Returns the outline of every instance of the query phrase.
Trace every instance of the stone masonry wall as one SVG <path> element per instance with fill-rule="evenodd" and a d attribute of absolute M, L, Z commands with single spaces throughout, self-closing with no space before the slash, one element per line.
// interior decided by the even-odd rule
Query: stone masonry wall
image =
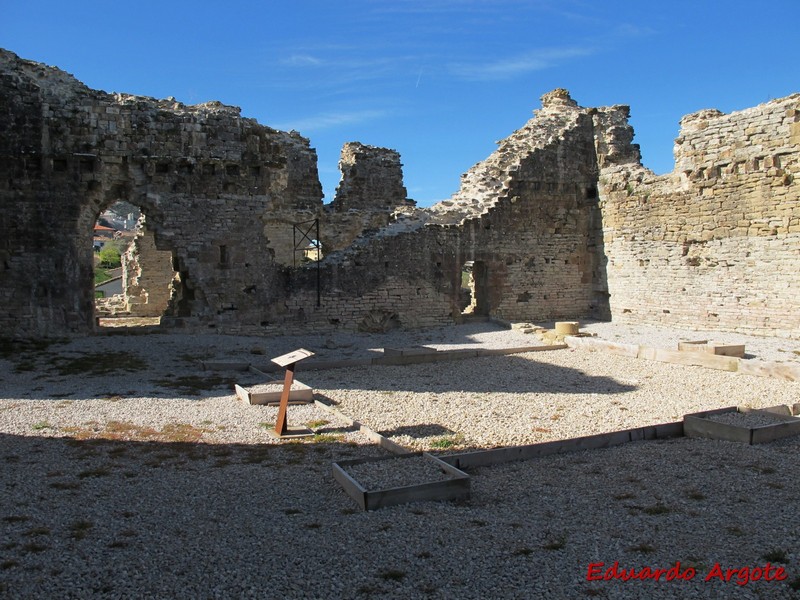
<path fill-rule="evenodd" d="M 604 242 L 611 309 L 614 320 L 733 331 L 754 334 L 800 337 L 800 125 L 800 95 L 795 95 L 728 115 L 710 109 L 684 117 L 675 147 L 676 165 L 674 173 L 657 178 L 635 162 L 605 167 L 601 173 Z"/>
<path fill-rule="evenodd" d="M 164 315 L 167 311 L 173 296 L 173 288 L 178 284 L 172 262 L 172 254 L 168 251 L 159 251 L 156 246 L 154 235 L 143 226 L 137 230 L 137 234 L 122 256 L 123 288 L 126 310 L 131 316 L 148 317 L 156 317 Z"/>
<path fill-rule="evenodd" d="M 361 238 L 344 251 L 327 255 L 321 265 L 321 304 L 316 306 L 314 266 L 309 266 L 290 284 L 293 292 L 288 303 L 299 325 L 316 330 L 334 326 L 357 329 L 381 314 L 406 327 L 421 327 L 459 321 L 462 266 L 470 260 L 482 268 L 486 315 L 509 320 L 538 320 L 589 314 L 593 309 L 593 257 L 596 231 L 597 177 L 593 123 L 590 111 L 579 107 L 563 89 L 543 96 L 543 106 L 525 126 L 498 144 L 498 150 L 463 176 L 461 189 L 449 200 L 426 210 L 412 210 L 396 214 L 393 222 L 378 231 Z"/>
<path fill-rule="evenodd" d="M 93 331 L 92 228 L 100 212 L 115 201 L 126 200 L 143 209 L 154 244 L 140 250 L 140 260 L 154 249 L 166 253 L 178 274 L 162 324 L 237 333 L 294 333 L 342 328 L 379 331 L 394 327 L 427 327 L 461 321 L 461 274 L 466 263 L 472 264 L 479 313 L 516 322 L 592 316 L 627 321 L 800 337 L 800 183 L 800 96 L 796 95 L 730 115 L 705 110 L 685 118 L 676 145 L 676 171 L 659 177 L 642 167 L 625 106 L 582 108 L 561 88 L 544 95 L 534 118 L 499 144 L 496 152 L 464 174 L 458 193 L 429 209 L 418 209 L 406 198 L 398 152 L 354 143 L 343 148 L 343 179 L 334 202 L 324 207 L 314 151 L 304 137 L 267 128 L 217 102 L 196 105 L 90 90 L 66 73 L 0 51 L 0 256 L 0 329 L 7 335 L 57 335 Z M 319 218 L 324 260 L 294 267 L 293 224 Z"/>
<path fill-rule="evenodd" d="M 171 314 L 215 326 L 231 321 L 260 323 L 283 311 L 282 267 L 274 264 L 260 225 L 261 216 L 273 208 L 316 209 L 321 205 L 322 190 L 317 176 L 316 154 L 298 134 L 277 131 L 240 116 L 238 109 L 215 102 L 189 107 L 170 99 L 162 100 L 92 91 L 64 72 L 0 51 L 0 225 L 3 232 L 0 251 L 0 329 L 11 335 L 44 335 L 91 331 L 94 325 L 94 301 L 92 291 L 92 227 L 101 211 L 116 200 L 127 200 L 143 209 L 159 248 L 173 253 L 183 287 Z"/>
<path fill-rule="evenodd" d="M 319 220 L 319 236 L 323 254 L 345 249 L 365 232 L 378 230 L 388 225 L 396 212 L 414 208 L 414 201 L 407 199 L 399 153 L 395 150 L 350 142 L 343 146 L 339 165 L 342 175 L 333 203 L 325 206 L 318 206 L 316 210 L 273 210 L 264 216 L 264 233 L 277 263 L 287 266 L 298 266 L 303 255 L 302 248 L 317 236 L 313 220 Z"/>

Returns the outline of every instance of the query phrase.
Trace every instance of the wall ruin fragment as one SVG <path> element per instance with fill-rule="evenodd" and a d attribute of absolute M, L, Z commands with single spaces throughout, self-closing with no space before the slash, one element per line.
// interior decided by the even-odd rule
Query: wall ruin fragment
<path fill-rule="evenodd" d="M 2 51 L 0 60 L 0 164 L 0 327 L 10 335 L 56 335 L 93 331 L 91 230 L 99 212 L 116 200 L 128 200 L 146 213 L 154 248 L 166 252 L 179 275 L 180 288 L 165 310 L 164 324 L 185 328 L 259 334 L 440 325 L 462 320 L 461 272 L 466 263 L 479 271 L 482 313 L 509 321 L 534 321 L 591 316 L 627 321 L 800 337 L 800 203 L 796 178 L 800 149 L 800 96 L 796 95 L 728 115 L 706 110 L 684 118 L 676 147 L 676 170 L 660 177 L 643 168 L 625 107 L 582 108 L 562 89 L 544 95 L 534 118 L 499 144 L 497 151 L 463 175 L 460 189 L 451 199 L 421 210 L 407 199 L 397 152 L 355 143 L 344 145 L 341 164 L 343 178 L 333 202 L 324 206 L 314 151 L 300 134 L 280 132 L 240 116 L 238 109 L 211 102 L 199 106 L 90 90 L 69 75 Z M 297 264 L 293 224 L 318 219 L 324 258 L 319 264 Z"/>

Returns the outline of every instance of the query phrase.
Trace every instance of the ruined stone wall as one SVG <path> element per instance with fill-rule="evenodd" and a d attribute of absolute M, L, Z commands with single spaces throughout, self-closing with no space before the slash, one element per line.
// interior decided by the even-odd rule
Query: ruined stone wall
<path fill-rule="evenodd" d="M 173 289 L 180 283 L 175 280 L 176 273 L 173 268 L 171 251 L 160 251 L 156 248 L 154 235 L 142 226 L 122 256 L 122 285 L 126 312 L 133 316 L 146 317 L 158 317 L 164 315 L 167 311 L 173 296 Z"/>
<path fill-rule="evenodd" d="M 333 202 L 325 206 L 319 206 L 314 210 L 275 210 L 264 216 L 264 233 L 277 263 L 287 266 L 298 266 L 303 255 L 302 247 L 318 236 L 313 222 L 316 218 L 319 222 L 319 240 L 323 255 L 345 249 L 363 234 L 378 230 L 388 225 L 393 219 L 396 212 L 412 209 L 415 203 L 407 199 L 399 153 L 395 150 L 350 142 L 343 145 L 339 166 L 343 175 Z"/>
<path fill-rule="evenodd" d="M 795 95 L 727 115 L 709 109 L 685 117 L 675 146 L 676 166 L 674 173 L 658 178 L 635 163 L 605 166 L 600 177 L 608 291 L 614 320 L 735 331 L 746 333 L 800 337 L 800 180 L 800 95 Z"/>
<path fill-rule="evenodd" d="M 92 229 L 99 213 L 116 200 L 128 200 L 145 212 L 154 248 L 171 256 L 179 280 L 162 323 L 228 332 L 268 333 L 431 326 L 461 321 L 461 273 L 466 262 L 472 263 L 480 313 L 516 322 L 597 316 L 624 321 L 800 336 L 800 196 L 796 176 L 800 167 L 800 95 L 729 115 L 704 110 L 686 118 L 676 145 L 676 172 L 659 177 L 642 167 L 625 106 L 582 108 L 562 89 L 544 95 L 534 118 L 499 144 L 496 152 L 464 174 L 458 193 L 429 209 L 417 209 L 407 198 L 396 151 L 349 143 L 343 151 L 343 178 L 335 202 L 324 207 L 314 151 L 304 137 L 267 128 L 216 102 L 187 107 L 178 102 L 92 91 L 65 73 L 0 51 L 0 260 L 0 328 L 7 335 L 56 335 L 93 328 Z M 294 268 L 292 224 L 319 218 L 322 262 Z"/>
<path fill-rule="evenodd" d="M 395 150 L 365 145 L 358 142 L 347 142 L 342 148 L 339 168 L 342 174 L 331 208 L 336 212 L 344 212 L 350 210 L 373 210 L 380 207 L 391 208 L 409 204 L 406 188 L 403 184 L 402 167 L 399 153 Z"/>
<path fill-rule="evenodd" d="M 184 288 L 172 313 L 214 325 L 230 321 L 263 322 L 283 310 L 282 267 L 274 265 L 259 221 L 266 212 L 275 208 L 318 209 L 322 194 L 317 174 L 315 153 L 300 135 L 276 131 L 240 117 L 238 109 L 215 103 L 187 107 L 171 99 L 161 100 L 92 91 L 62 71 L 23 60 L 4 50 L 0 54 L 0 179 L 0 225 L 4 234 L 0 249 L 0 328 L 12 335 L 42 335 L 89 331 L 93 326 L 92 261 L 92 227 L 99 213 L 114 201 L 126 200 L 140 207 L 147 215 L 159 249 L 173 252 Z"/>
<path fill-rule="evenodd" d="M 587 109 L 580 108 L 563 89 L 544 96 L 542 109 L 522 128 L 500 143 L 497 151 L 463 176 L 461 189 L 451 199 L 426 210 L 414 210 L 396 215 L 396 220 L 342 252 L 327 256 L 321 266 L 321 307 L 316 307 L 314 266 L 307 267 L 302 278 L 294 281 L 289 305 L 306 327 L 317 328 L 333 325 L 354 329 L 378 314 L 394 315 L 401 326 L 420 327 L 459 321 L 462 265 L 472 260 L 483 272 L 484 315 L 510 320 L 540 320 L 591 313 L 593 304 L 593 259 L 597 196 L 596 187 L 597 172 L 592 119 Z"/>

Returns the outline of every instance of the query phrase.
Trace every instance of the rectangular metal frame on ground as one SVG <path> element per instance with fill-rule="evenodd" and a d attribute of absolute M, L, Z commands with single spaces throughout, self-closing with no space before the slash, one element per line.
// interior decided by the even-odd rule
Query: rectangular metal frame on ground
<path fill-rule="evenodd" d="M 470 495 L 470 475 L 425 452 L 415 452 L 407 454 L 375 458 L 354 459 L 332 463 L 333 475 L 348 495 L 352 497 L 364 511 L 368 511 L 395 505 L 418 501 L 434 501 L 468 499 Z M 433 462 L 440 468 L 452 476 L 448 479 L 401 487 L 376 490 L 368 490 L 346 472 L 346 466 L 389 460 L 400 460 L 420 456 L 424 456 Z"/>
<path fill-rule="evenodd" d="M 739 442 L 752 445 L 771 441 L 800 434 L 800 419 L 792 415 L 792 410 L 788 407 L 774 407 L 758 410 L 734 406 L 725 408 L 684 415 L 684 434 L 688 437 L 699 437 L 711 439 Z M 731 412 L 752 412 L 764 415 L 768 415 L 775 420 L 774 424 L 750 427 L 719 422 L 706 418 L 710 416 Z"/>

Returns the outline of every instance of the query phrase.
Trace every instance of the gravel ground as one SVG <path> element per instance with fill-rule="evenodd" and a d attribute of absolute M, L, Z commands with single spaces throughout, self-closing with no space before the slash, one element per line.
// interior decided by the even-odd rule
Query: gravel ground
<path fill-rule="evenodd" d="M 600 338 L 612 341 L 643 345 L 677 351 L 679 341 L 694 341 L 705 340 L 734 345 L 745 344 L 745 358 L 788 363 L 800 364 L 800 339 L 751 336 L 736 333 L 700 331 L 687 329 L 675 329 L 645 325 L 628 325 L 616 323 L 587 321 L 581 324 L 581 331 L 596 334 Z"/>
<path fill-rule="evenodd" d="M 770 416 L 768 414 L 752 412 L 726 412 L 707 416 L 706 419 L 716 422 L 742 427 L 753 428 L 757 427 L 772 426 L 785 422 L 785 420 Z"/>
<path fill-rule="evenodd" d="M 682 438 L 499 465 L 472 471 L 472 500 L 462 503 L 419 503 L 362 514 L 331 477 L 331 461 L 387 454 L 331 414 L 314 406 L 289 408 L 289 423 L 313 426 L 319 435 L 299 443 L 276 443 L 265 433 L 277 409 L 241 403 L 231 390 L 233 380 L 246 386 L 260 382 L 248 373 L 222 374 L 199 370 L 198 360 L 274 356 L 298 347 L 357 356 L 377 348 L 425 344 L 531 345 L 531 336 L 475 327 L 389 336 L 345 336 L 330 338 L 267 339 L 160 335 L 96 337 L 57 345 L 4 348 L 0 365 L 0 455 L 3 493 L 0 505 L 0 593 L 12 598 L 369 598 L 721 598 L 790 598 L 800 584 L 800 535 L 794 508 L 800 487 L 797 437 L 758 446 Z M 425 365 L 298 373 L 298 378 L 339 403 L 339 410 L 411 446 L 445 450 L 563 438 L 679 419 L 684 413 L 737 404 L 764 406 L 797 402 L 799 386 L 787 382 L 578 351 L 562 350 Z M 695 568 L 692 581 L 586 581 L 590 564 L 628 568 Z M 763 566 L 768 562 L 786 569 L 786 581 L 704 581 L 718 563 L 724 569 Z"/>
<path fill-rule="evenodd" d="M 796 383 L 694 367 L 660 363 L 607 354 L 570 349 L 481 358 L 459 361 L 401 366 L 362 367 L 302 373 L 302 380 L 338 406 L 340 410 L 400 444 L 416 450 L 450 450 L 527 444 L 681 420 L 684 414 L 737 405 L 758 408 L 800 402 L 800 388 Z"/>
<path fill-rule="evenodd" d="M 409 458 L 397 458 L 344 466 L 344 470 L 366 490 L 373 491 L 404 487 L 418 484 L 452 479 L 453 475 L 433 463 L 429 458 L 422 456 L 414 456 Z"/>

